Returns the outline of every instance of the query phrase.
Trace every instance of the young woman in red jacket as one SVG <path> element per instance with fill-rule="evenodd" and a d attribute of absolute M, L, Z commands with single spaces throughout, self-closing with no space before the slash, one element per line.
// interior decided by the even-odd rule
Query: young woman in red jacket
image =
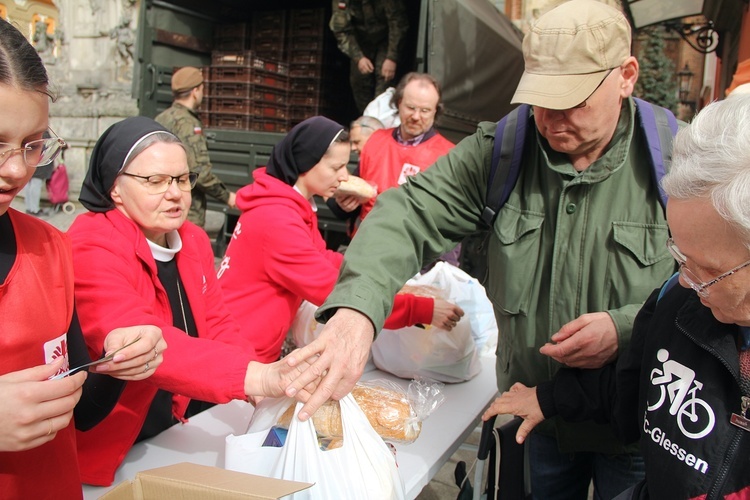
<path fill-rule="evenodd" d="M 69 239 L 47 223 L 10 208 L 11 202 L 28 181 L 38 166 L 50 164 L 65 145 L 48 127 L 49 96 L 47 74 L 38 54 L 19 31 L 0 18 L 0 318 L 0 403 L 0 496 L 4 498 L 82 498 L 82 492 L 76 456 L 74 413 L 76 426 L 88 428 L 104 417 L 116 401 L 122 383 L 112 377 L 128 380 L 140 380 L 150 376 L 161 363 L 166 345 L 158 327 L 134 325 L 130 328 L 107 330 L 97 351 L 90 353 L 96 358 L 121 347 L 140 337 L 134 344 L 120 351 L 112 361 L 98 365 L 88 374 L 83 370 L 64 378 L 66 370 L 88 363 L 90 359 L 84 344 L 74 306 L 73 277 Z"/>
<path fill-rule="evenodd" d="M 237 192 L 237 206 L 242 212 L 218 272 L 219 280 L 229 309 L 240 325 L 244 336 L 251 340 L 260 358 L 267 362 L 278 360 L 285 337 L 303 300 L 319 306 L 333 290 L 343 258 L 342 254 L 327 249 L 319 231 L 313 195 L 330 198 L 340 183 L 348 178 L 347 166 L 351 149 L 347 134 L 340 124 L 321 116 L 308 119 L 297 125 L 274 147 L 267 166 L 254 171 L 254 182 Z M 416 324 L 431 324 L 450 330 L 464 314 L 460 307 L 444 300 L 399 293 L 394 300 L 393 312 L 386 322 L 386 328 L 393 329 Z"/>
<path fill-rule="evenodd" d="M 216 278 L 212 248 L 204 230 L 186 220 L 197 175 L 189 172 L 185 148 L 178 138 L 150 118 L 132 117 L 115 124 L 105 131 L 95 145 L 79 199 L 89 211 L 76 219 L 69 231 L 72 242 L 76 287 L 76 305 L 89 350 L 98 353 L 105 333 L 113 328 L 142 323 L 153 323 L 161 328 L 171 349 L 159 369 L 147 382 L 128 383 L 113 411 L 94 429 L 78 435 L 78 452 L 82 479 L 87 484 L 110 485 L 117 469 L 134 442 L 152 436 L 204 409 L 207 403 L 225 403 L 235 399 L 282 395 L 291 369 L 284 363 L 260 364 L 251 342 L 240 335 L 238 326 L 226 307 Z"/>

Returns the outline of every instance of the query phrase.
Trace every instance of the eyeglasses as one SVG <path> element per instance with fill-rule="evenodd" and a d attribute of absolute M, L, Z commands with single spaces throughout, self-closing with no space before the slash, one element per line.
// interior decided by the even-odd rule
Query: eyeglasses
<path fill-rule="evenodd" d="M 616 68 L 611 68 L 608 72 L 591 94 L 579 104 L 567 109 L 578 109 L 586 107 L 588 99 L 590 99 L 604 83 L 610 75 Z"/>
<path fill-rule="evenodd" d="M 178 176 L 171 176 L 164 174 L 156 174 L 148 176 L 144 176 L 123 172 L 122 175 L 143 180 L 142 185 L 145 187 L 148 194 L 161 194 L 166 192 L 174 180 L 178 188 L 184 192 L 190 192 L 197 183 L 198 173 L 189 173 Z"/>
<path fill-rule="evenodd" d="M 672 256 L 677 262 L 679 266 L 681 276 L 690 287 L 702 298 L 708 298 L 709 294 L 707 289 L 725 278 L 750 265 L 750 261 L 743 263 L 707 282 L 702 282 L 686 265 L 686 258 L 675 244 L 672 238 L 667 239 L 667 247 Z"/>
<path fill-rule="evenodd" d="M 432 108 L 420 108 L 416 106 L 408 104 L 403 104 L 409 114 L 418 114 L 424 117 L 429 117 L 435 114 L 437 110 Z"/>
<path fill-rule="evenodd" d="M 59 137 L 50 128 L 46 132 L 52 137 L 27 142 L 20 147 L 15 148 L 10 144 L 0 142 L 0 167 L 15 153 L 18 152 L 23 152 L 24 162 L 28 168 L 34 168 L 46 165 L 52 162 L 67 145 L 65 141 Z"/>

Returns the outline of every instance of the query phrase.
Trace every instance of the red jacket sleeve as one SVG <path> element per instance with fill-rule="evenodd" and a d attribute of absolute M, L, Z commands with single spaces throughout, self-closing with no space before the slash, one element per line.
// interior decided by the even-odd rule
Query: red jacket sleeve
<path fill-rule="evenodd" d="M 397 329 L 418 324 L 430 325 L 434 310 L 434 299 L 427 297 L 423 297 L 410 294 L 397 294 L 394 299 L 393 308 L 390 315 L 386 319 L 383 328 L 388 329 Z"/>

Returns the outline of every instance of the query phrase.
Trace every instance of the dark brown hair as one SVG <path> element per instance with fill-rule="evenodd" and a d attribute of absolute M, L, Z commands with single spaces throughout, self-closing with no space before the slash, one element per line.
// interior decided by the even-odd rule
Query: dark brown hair
<path fill-rule="evenodd" d="M 403 98 L 404 90 L 407 84 L 413 81 L 423 81 L 434 86 L 438 95 L 438 100 L 435 117 L 436 119 L 441 115 L 443 111 L 442 92 L 441 87 L 437 80 L 431 75 L 426 73 L 410 72 L 405 75 L 400 81 L 396 87 L 390 103 L 393 108 L 398 109 L 398 107 Z"/>
<path fill-rule="evenodd" d="M 0 18 L 0 84 L 10 85 L 26 90 L 36 91 L 45 94 L 54 99 L 48 87 L 49 83 L 48 75 L 40 57 L 36 50 L 28 41 L 19 30 L 4 20 Z"/>

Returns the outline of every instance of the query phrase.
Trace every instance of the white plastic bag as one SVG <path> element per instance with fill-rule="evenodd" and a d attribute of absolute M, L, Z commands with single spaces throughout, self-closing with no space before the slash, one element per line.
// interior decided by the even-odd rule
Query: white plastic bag
<path fill-rule="evenodd" d="M 369 116 L 377 118 L 383 125 L 387 129 L 393 128 L 400 125 L 400 118 L 398 110 L 391 106 L 391 101 L 396 88 L 390 87 L 374 98 L 366 107 L 363 113 L 364 116 Z"/>
<path fill-rule="evenodd" d="M 498 329 L 492 304 L 488 298 L 485 289 L 476 279 L 457 267 L 445 262 L 438 262 L 430 271 L 409 281 L 409 284 L 424 284 L 433 286 L 444 291 L 444 296 L 464 309 L 465 315 L 462 321 L 468 320 L 470 327 L 479 355 L 494 355 L 497 345 Z"/>
<path fill-rule="evenodd" d="M 426 377 L 446 383 L 464 382 L 476 376 L 482 368 L 477 356 L 481 353 L 494 352 L 497 342 L 497 328 L 491 304 L 487 298 L 483 287 L 473 278 L 453 265 L 439 261 L 429 272 L 408 281 L 407 285 L 432 287 L 440 290 L 444 298 L 457 304 L 465 311 L 465 315 L 452 331 L 448 331 L 431 326 L 425 328 L 411 327 L 395 330 L 382 330 L 372 345 L 373 362 L 378 368 L 403 378 Z"/>
<path fill-rule="evenodd" d="M 371 349 L 374 364 L 379 369 L 405 379 L 425 377 L 447 383 L 455 383 L 469 380 L 478 374 L 481 368 L 468 322 L 461 321 L 450 332 L 431 326 L 425 328 L 409 327 L 396 330 L 382 330 L 373 344 Z"/>
<path fill-rule="evenodd" d="M 290 328 L 293 340 L 297 347 L 302 347 L 307 345 L 317 338 L 324 325 L 316 321 L 314 314 L 318 307 L 304 299 L 299 307 L 292 324 Z"/>
<path fill-rule="evenodd" d="M 259 404 L 247 434 L 239 436 L 230 435 L 226 438 L 225 467 L 230 470 L 295 481 L 315 483 L 312 487 L 294 494 L 290 498 L 322 500 L 350 498 L 379 500 L 384 499 L 404 499 L 404 489 L 393 454 L 371 426 L 350 394 L 340 400 L 344 438 L 341 448 L 324 451 L 320 449 L 312 419 L 302 422 L 296 417 L 303 404 L 297 403 L 294 416 L 289 428 L 285 444 L 281 447 L 261 447 L 269 430 L 289 403 L 288 399 L 275 400 L 265 399 Z"/>

